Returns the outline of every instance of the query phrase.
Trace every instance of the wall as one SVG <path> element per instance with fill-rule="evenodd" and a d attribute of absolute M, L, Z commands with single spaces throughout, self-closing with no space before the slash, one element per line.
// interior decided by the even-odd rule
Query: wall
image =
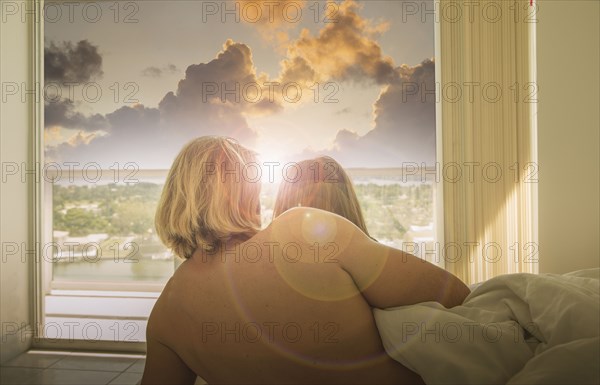
<path fill-rule="evenodd" d="M 599 266 L 600 252 L 599 242 L 600 232 L 599 158 L 600 128 L 599 112 L 600 62 L 600 1 L 561 0 L 557 1 L 539 1 L 537 33 L 537 60 L 539 93 L 538 116 L 538 144 L 540 177 L 539 190 L 539 218 L 540 272 L 558 273 Z"/>
<path fill-rule="evenodd" d="M 34 100 L 29 96 L 29 103 L 21 101 L 21 82 L 27 82 L 31 85 L 31 74 L 30 23 L 22 21 L 20 15 L 9 15 L 4 1 L 0 1 L 0 83 L 2 87 L 2 99 L 0 99 L 0 156 L 2 175 L 0 182 L 0 242 L 2 253 L 2 259 L 0 263 L 0 319 L 2 334 L 0 346 L 0 362 L 4 362 L 28 348 L 31 342 L 30 309 L 32 302 L 30 290 L 30 261 L 22 262 L 20 252 L 14 253 L 10 248 L 16 244 L 19 249 L 28 242 L 29 230 L 29 204 L 28 185 L 22 182 L 20 175 L 10 175 L 12 165 L 28 161 L 28 144 L 32 123 L 30 109 Z M 9 87 L 9 83 L 19 84 L 17 95 L 8 96 L 12 91 Z M 32 21 L 30 15 L 26 20 Z"/>

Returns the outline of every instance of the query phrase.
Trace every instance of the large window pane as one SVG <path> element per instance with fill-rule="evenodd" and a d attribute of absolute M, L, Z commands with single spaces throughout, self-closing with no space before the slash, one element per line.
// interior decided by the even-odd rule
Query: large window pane
<path fill-rule="evenodd" d="M 153 221 L 155 209 L 162 187 L 159 183 L 140 182 L 133 184 L 107 184 L 101 185 L 88 183 L 65 185 L 59 183 L 53 184 L 53 239 L 56 244 L 53 268 L 53 280 L 57 282 L 68 281 L 103 281 L 112 282 L 135 281 L 166 282 L 173 272 L 174 262 L 172 253 L 163 246 L 155 233 Z"/>
<path fill-rule="evenodd" d="M 45 4 L 45 123 L 45 159 L 54 176 L 47 189 L 48 238 L 55 242 L 49 278 L 54 289 L 76 289 L 137 290 L 135 284 L 160 290 L 178 263 L 157 238 L 153 226 L 153 216 L 166 173 L 179 149 L 190 139 L 204 135 L 231 136 L 259 153 L 263 174 L 262 209 L 263 227 L 270 223 L 277 187 L 284 176 L 287 163 L 327 154 L 342 163 L 354 181 L 370 234 L 380 242 L 413 251 L 418 243 L 422 249 L 435 249 L 436 186 L 423 170 L 434 167 L 436 143 L 434 34 L 433 1 L 412 3 L 410 10 L 404 1 L 335 2 L 315 1 L 256 2 L 252 1 L 151 1 L 49 2 Z"/>

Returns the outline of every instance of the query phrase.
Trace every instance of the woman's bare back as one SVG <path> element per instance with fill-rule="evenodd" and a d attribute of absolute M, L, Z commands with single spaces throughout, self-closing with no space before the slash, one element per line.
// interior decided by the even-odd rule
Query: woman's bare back
<path fill-rule="evenodd" d="M 160 347 L 154 350 L 173 353 L 179 362 L 171 365 L 185 367 L 210 383 L 422 383 L 420 377 L 387 356 L 383 348 L 367 297 L 377 295 L 377 281 L 371 281 L 373 289 L 365 296 L 365 277 L 363 273 L 353 273 L 355 260 L 347 255 L 361 253 L 363 240 L 339 217 L 312 208 L 287 212 L 253 238 L 210 255 L 196 254 L 181 265 L 165 288 L 154 309 L 149 322 L 148 344 Z M 153 383 L 152 372 L 144 375 L 144 383 Z M 382 265 L 373 269 L 381 274 Z M 362 255 L 363 260 L 373 256 Z"/>

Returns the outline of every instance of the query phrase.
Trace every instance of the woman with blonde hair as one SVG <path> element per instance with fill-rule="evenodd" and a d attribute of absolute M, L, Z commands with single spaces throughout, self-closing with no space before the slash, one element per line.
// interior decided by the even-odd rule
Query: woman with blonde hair
<path fill-rule="evenodd" d="M 325 210 L 339 215 L 347 219 L 361 229 L 365 234 L 369 235 L 358 199 L 351 180 L 341 165 L 332 158 L 327 156 L 323 156 L 313 159 L 301 161 L 295 164 L 299 173 L 297 178 L 284 180 L 280 184 L 274 207 L 273 219 L 294 207 L 310 207 Z"/>
<path fill-rule="evenodd" d="M 241 167 L 250 164 L 256 164 L 256 153 L 242 146 L 231 138 L 211 137 L 201 137 L 187 144 L 176 158 L 168 174 L 155 217 L 157 235 L 177 256 L 188 259 L 198 249 L 205 252 L 212 252 L 233 239 L 246 239 L 257 233 L 261 228 L 260 207 L 260 180 L 248 181 L 247 175 L 242 172 Z"/>
<path fill-rule="evenodd" d="M 142 384 L 193 384 L 198 375 L 209 383 L 344 383 L 423 383 L 419 376 L 386 354 L 373 317 L 372 308 L 386 308 L 435 300 L 447 307 L 460 305 L 470 290 L 455 276 L 411 255 L 375 242 L 351 222 L 338 215 L 308 207 L 293 208 L 280 215 L 264 230 L 260 230 L 259 200 L 260 180 L 249 171 L 256 168 L 255 154 L 230 138 L 202 137 L 187 144 L 176 158 L 167 177 L 156 215 L 155 225 L 162 242 L 184 260 L 164 288 L 153 309 L 147 324 L 147 354 Z"/>

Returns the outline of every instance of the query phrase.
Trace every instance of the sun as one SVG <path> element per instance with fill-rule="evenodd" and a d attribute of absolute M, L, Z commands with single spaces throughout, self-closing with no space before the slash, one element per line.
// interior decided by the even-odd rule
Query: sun
<path fill-rule="evenodd" d="M 278 184 L 282 178 L 282 173 L 287 163 L 285 151 L 281 146 L 263 144 L 257 146 L 258 158 L 258 162 L 261 168 L 261 179 L 263 183 L 273 183 Z"/>

